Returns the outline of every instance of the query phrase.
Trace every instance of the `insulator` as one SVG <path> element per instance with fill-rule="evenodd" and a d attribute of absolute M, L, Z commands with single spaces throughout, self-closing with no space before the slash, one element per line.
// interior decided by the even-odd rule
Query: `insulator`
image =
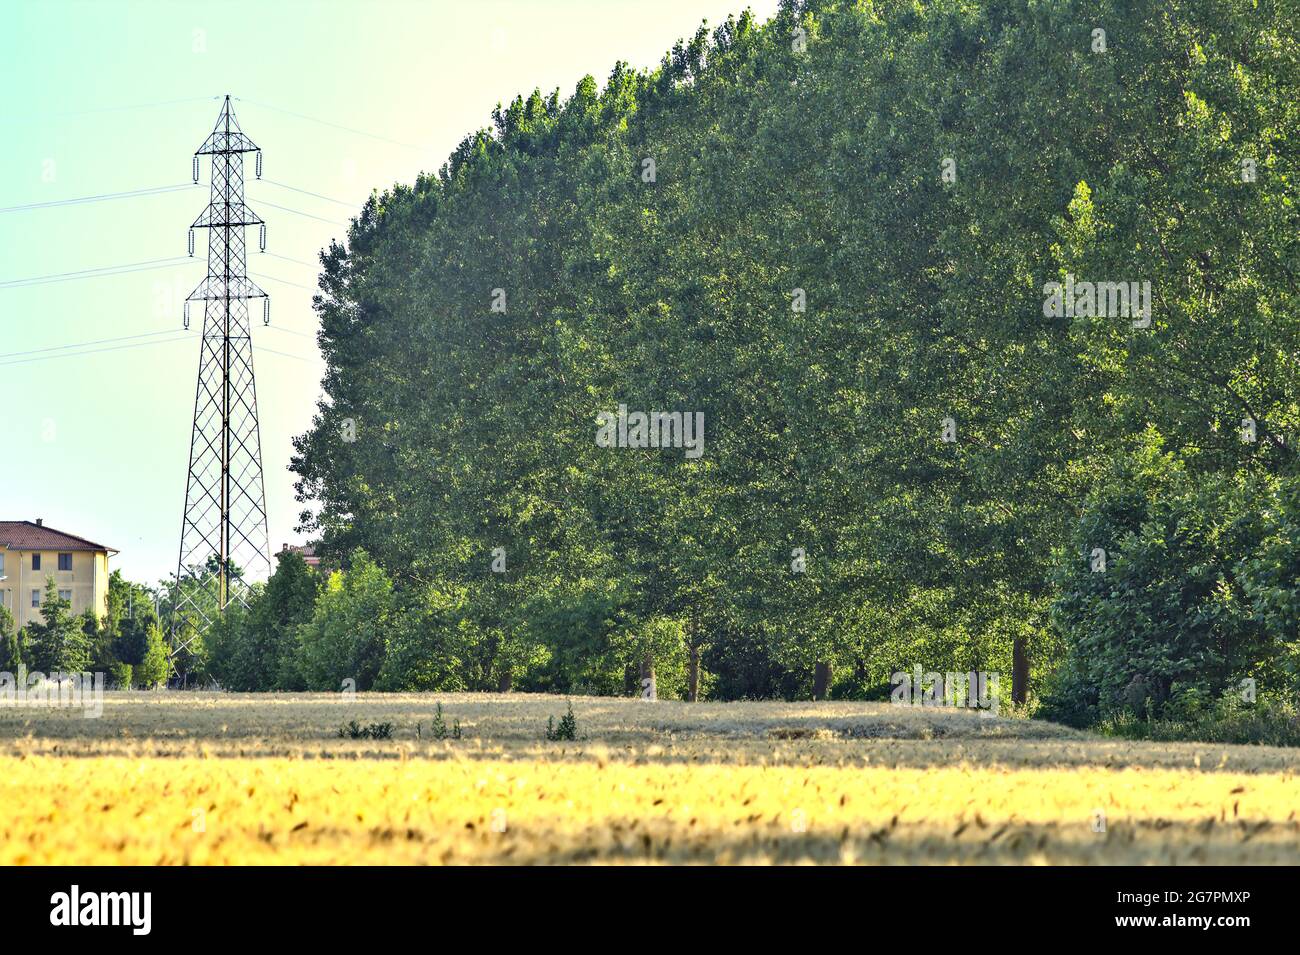
<path fill-rule="evenodd" d="M 270 322 L 270 318 L 269 297 L 264 297 L 264 325 L 269 326 Z"/>
<path fill-rule="evenodd" d="M 187 331 L 190 326 L 190 304 L 188 300 L 183 304 L 183 321 L 184 327 Z"/>
<path fill-rule="evenodd" d="M 257 179 L 261 179 L 262 175 L 263 163 L 261 150 L 258 150 L 255 155 L 255 174 Z"/>
<path fill-rule="evenodd" d="M 196 154 L 193 158 L 192 175 L 194 184 L 198 184 L 200 177 L 200 165 L 199 158 Z"/>
<path fill-rule="evenodd" d="M 266 223 L 260 224 L 259 241 L 260 251 L 265 253 L 267 242 L 266 243 L 267 236 Z"/>
<path fill-rule="evenodd" d="M 194 254 L 195 248 L 195 231 L 191 228 L 188 233 L 188 253 L 191 258 Z"/>

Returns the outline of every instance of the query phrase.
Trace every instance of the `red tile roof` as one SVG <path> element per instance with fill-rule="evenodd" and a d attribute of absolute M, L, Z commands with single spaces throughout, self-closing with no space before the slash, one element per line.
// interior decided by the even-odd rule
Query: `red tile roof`
<path fill-rule="evenodd" d="M 292 545 L 284 543 L 280 555 L 292 552 L 298 553 L 309 567 L 319 567 L 321 563 L 321 559 L 316 553 L 314 545 L 310 544 L 302 546 Z"/>
<path fill-rule="evenodd" d="M 74 535 L 68 534 L 49 527 L 26 521 L 0 521 L 0 547 L 16 550 L 74 551 L 103 551 L 116 553 L 115 550 Z"/>

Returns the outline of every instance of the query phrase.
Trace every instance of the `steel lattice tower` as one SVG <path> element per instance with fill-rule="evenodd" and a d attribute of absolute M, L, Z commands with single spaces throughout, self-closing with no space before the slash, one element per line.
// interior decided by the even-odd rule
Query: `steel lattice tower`
<path fill-rule="evenodd" d="M 233 601 L 244 602 L 245 581 L 271 573 L 248 300 L 263 298 L 265 323 L 269 324 L 269 298 L 246 274 L 245 227 L 259 226 L 259 246 L 265 251 L 266 225 L 244 202 L 244 153 L 256 152 L 256 173 L 261 174 L 261 150 L 240 130 L 227 95 L 214 129 L 193 157 L 193 179 L 198 183 L 200 156 L 211 156 L 210 203 L 189 229 L 189 252 L 194 255 L 194 229 L 209 229 L 207 276 L 185 300 L 185 325 L 188 329 L 190 302 L 204 302 L 204 318 L 172 627 L 172 654 L 178 654 Z"/>

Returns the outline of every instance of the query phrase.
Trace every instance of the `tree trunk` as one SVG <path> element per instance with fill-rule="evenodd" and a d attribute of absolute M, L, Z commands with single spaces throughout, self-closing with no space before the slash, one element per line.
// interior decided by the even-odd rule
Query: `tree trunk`
<path fill-rule="evenodd" d="M 699 680 L 700 651 L 698 646 L 692 645 L 689 649 L 688 678 L 688 702 L 698 702 Z"/>
<path fill-rule="evenodd" d="M 504 666 L 499 673 L 498 688 L 498 692 L 503 693 L 511 693 L 513 677 L 513 669 L 509 666 Z"/>
<path fill-rule="evenodd" d="M 813 700 L 826 700 L 832 677 L 832 666 L 830 662 L 818 660 L 815 669 L 813 696 Z"/>
<path fill-rule="evenodd" d="M 1029 676 L 1029 664 L 1024 639 L 1018 637 L 1013 640 L 1012 702 L 1016 705 L 1023 705 L 1026 701 Z"/>
<path fill-rule="evenodd" d="M 646 700 L 657 700 L 657 688 L 654 664 L 654 658 L 652 653 L 647 652 L 642 659 L 640 670 L 641 684 L 641 699 Z"/>

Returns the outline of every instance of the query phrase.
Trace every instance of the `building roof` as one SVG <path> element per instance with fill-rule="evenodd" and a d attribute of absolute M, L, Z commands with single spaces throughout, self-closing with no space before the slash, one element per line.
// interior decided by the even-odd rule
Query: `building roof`
<path fill-rule="evenodd" d="M 100 551 L 118 553 L 114 549 L 46 526 L 28 521 L 0 521 L 0 547 L 16 550 L 68 551 Z"/>
<path fill-rule="evenodd" d="M 284 543 L 281 551 L 277 556 L 292 552 L 298 554 L 303 557 L 305 563 L 310 567 L 316 567 L 321 564 L 321 560 L 317 553 L 313 544 L 303 545 L 292 545 Z"/>

